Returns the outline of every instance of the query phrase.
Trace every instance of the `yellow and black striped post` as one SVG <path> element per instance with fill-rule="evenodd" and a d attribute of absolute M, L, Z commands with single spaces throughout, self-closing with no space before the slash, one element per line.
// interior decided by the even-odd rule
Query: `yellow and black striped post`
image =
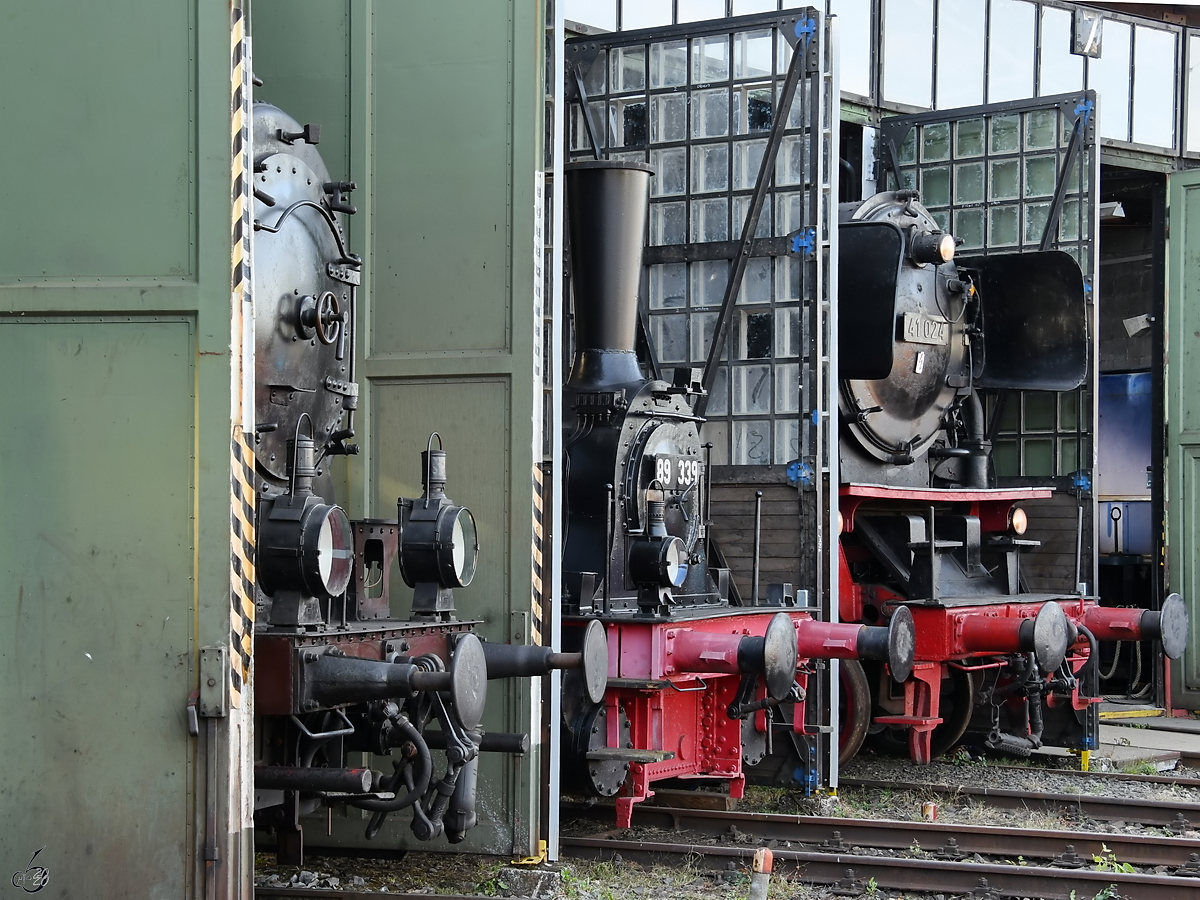
<path fill-rule="evenodd" d="M 530 644 L 537 646 L 542 644 L 542 633 L 543 627 L 542 614 L 544 609 L 543 582 L 544 518 L 543 505 L 543 473 L 540 465 L 535 463 L 532 469 L 533 516 L 532 561 L 532 607 Z"/>
<path fill-rule="evenodd" d="M 230 664 L 232 705 L 240 708 L 244 688 L 250 681 L 255 613 L 255 511 L 253 425 L 253 409 L 242 408 L 254 398 L 243 387 L 253 367 L 253 315 L 251 291 L 251 161 L 250 157 L 251 85 L 243 9 L 233 7 L 231 25 L 231 192 L 232 225 L 231 328 L 231 396 L 233 403 L 231 427 L 231 554 L 230 558 L 231 644 Z"/>

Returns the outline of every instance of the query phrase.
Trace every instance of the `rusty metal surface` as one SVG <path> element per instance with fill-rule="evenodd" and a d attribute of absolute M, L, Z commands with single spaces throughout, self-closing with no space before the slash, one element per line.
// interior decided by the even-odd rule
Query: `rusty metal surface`
<path fill-rule="evenodd" d="M 1109 850 L 1121 862 L 1142 866 L 1181 866 L 1200 851 L 1200 841 L 1194 839 L 1137 835 L 1071 831 L 1053 831 L 946 823 L 800 816 L 644 806 L 635 809 L 632 826 L 664 828 L 715 836 L 736 833 L 755 840 L 787 841 L 810 845 L 822 851 L 828 846 L 847 853 L 859 846 L 904 851 L 918 846 L 923 855 L 929 858 L 980 855 L 1005 859 L 1053 860 L 1068 852 L 1068 846 L 1090 863 L 1091 857 Z M 564 805 L 563 814 L 611 821 L 611 807 L 574 805 Z"/>
<path fill-rule="evenodd" d="M 1200 880 L 1180 877 L 1059 869 L 1045 867 L 949 862 L 925 858 L 915 859 L 860 856 L 847 853 L 818 853 L 774 849 L 775 870 L 788 869 L 799 872 L 804 881 L 832 885 L 847 879 L 865 893 L 867 880 L 873 878 L 877 887 L 930 892 L 965 893 L 982 888 L 981 878 L 998 894 L 1058 900 L 1068 900 L 1072 895 L 1090 897 L 1112 884 L 1124 895 L 1144 900 L 1172 900 L 1191 895 L 1200 885 Z M 720 870 L 730 864 L 749 867 L 756 846 L 716 847 L 699 844 L 683 844 L 570 837 L 562 838 L 563 855 L 581 858 L 608 859 L 619 853 L 623 859 L 647 863 L 668 863 L 685 856 L 691 864 Z"/>
<path fill-rule="evenodd" d="M 1200 803 L 1181 801 L 1160 801 L 1137 798 L 1117 798 L 1092 795 L 1046 792 L 1031 792 L 964 785 L 925 784 L 841 778 L 841 786 L 914 792 L 947 796 L 965 796 L 982 799 L 987 804 L 1001 808 L 1033 809 L 1039 806 L 1052 811 L 1071 811 L 1098 820 L 1137 822 L 1146 825 L 1161 826 L 1183 831 L 1191 824 L 1200 823 Z"/>

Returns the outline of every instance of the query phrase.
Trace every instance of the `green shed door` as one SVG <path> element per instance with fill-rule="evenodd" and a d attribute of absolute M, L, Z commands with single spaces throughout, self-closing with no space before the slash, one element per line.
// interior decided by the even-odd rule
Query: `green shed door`
<path fill-rule="evenodd" d="M 1188 604 L 1190 619 L 1189 646 L 1182 659 L 1171 664 L 1172 705 L 1193 709 L 1200 708 L 1200 657 L 1196 638 L 1200 617 L 1196 602 L 1200 595 L 1200 384 L 1194 376 L 1200 367 L 1200 245 L 1200 171 L 1175 173 L 1169 177 L 1168 314 L 1168 353 L 1166 410 L 1168 490 L 1167 516 L 1168 576 L 1169 590 L 1179 592 Z"/>
<path fill-rule="evenodd" d="M 5 896 L 104 897 L 184 898 L 250 895 L 252 834 L 249 801 L 241 802 L 250 764 L 250 704 L 201 721 L 199 738 L 189 733 L 188 695 L 199 686 L 200 650 L 211 645 L 231 650 L 231 12 L 228 4 L 182 0 L 127 0 L 117 3 L 41 0 L 4 4 L 0 17 L 0 167 L 19 186 L 0 220 L 0 493 L 6 506 L 0 527 L 0 881 Z M 231 677 L 209 689 L 214 696 L 234 687 Z"/>

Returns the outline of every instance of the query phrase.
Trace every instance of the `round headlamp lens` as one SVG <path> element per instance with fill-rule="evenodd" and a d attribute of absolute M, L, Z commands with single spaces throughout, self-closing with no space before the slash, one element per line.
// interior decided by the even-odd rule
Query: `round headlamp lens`
<path fill-rule="evenodd" d="M 339 596 L 346 590 L 353 571 L 353 537 L 350 523 L 344 511 L 338 506 L 318 507 L 312 521 L 304 527 L 307 535 L 304 541 L 306 578 L 313 593 L 333 597 Z"/>
<path fill-rule="evenodd" d="M 478 540 L 476 526 L 472 515 L 468 509 L 464 507 L 454 511 L 454 519 L 451 531 L 450 562 L 456 586 L 465 587 L 472 581 L 476 566 L 478 553 Z"/>
<path fill-rule="evenodd" d="M 682 540 L 677 537 L 671 537 L 663 542 L 660 559 L 660 572 L 664 585 L 676 588 L 681 587 L 686 579 L 688 568 L 688 563 L 685 546 Z"/>
<path fill-rule="evenodd" d="M 949 262 L 954 258 L 956 242 L 954 237 L 949 234 L 944 234 L 938 244 L 938 253 L 943 263 Z"/>
<path fill-rule="evenodd" d="M 1013 532 L 1018 535 L 1022 535 L 1026 532 L 1028 525 L 1028 520 L 1027 515 L 1021 507 L 1015 507 L 1010 514 L 1010 527 Z"/>

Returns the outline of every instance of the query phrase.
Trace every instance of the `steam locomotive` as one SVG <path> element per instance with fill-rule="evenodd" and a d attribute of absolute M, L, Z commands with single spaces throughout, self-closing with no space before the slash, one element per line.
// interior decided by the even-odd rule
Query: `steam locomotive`
<path fill-rule="evenodd" d="M 813 660 L 837 658 L 877 661 L 900 683 L 911 669 L 916 636 L 910 611 L 899 608 L 883 626 L 821 622 L 799 605 L 790 585 L 771 585 L 762 606 L 731 605 L 728 570 L 714 564 L 709 547 L 710 458 L 699 437 L 695 403 L 704 394 L 699 369 L 676 369 L 670 381 L 644 377 L 635 350 L 638 292 L 651 167 L 635 162 L 596 160 L 567 164 L 566 173 L 575 331 L 575 359 L 564 393 L 565 422 L 563 591 L 565 636 L 601 622 L 608 633 L 608 688 L 598 701 L 583 696 L 577 676 L 564 678 L 566 737 L 563 750 L 565 784 L 593 796 L 616 797 L 618 826 L 629 826 L 633 805 L 653 795 L 653 783 L 672 778 L 726 782 L 733 797 L 742 796 L 747 770 L 773 752 L 777 733 L 815 773 L 819 731 L 807 721 Z"/>
<path fill-rule="evenodd" d="M 653 794 L 652 783 L 671 778 L 724 780 L 738 797 L 747 776 L 772 756 L 809 787 L 820 771 L 814 725 L 825 699 L 810 695 L 814 660 L 843 658 L 842 760 L 852 757 L 867 731 L 925 763 L 967 735 L 993 749 L 1026 755 L 1044 743 L 1091 751 L 1097 738 L 1095 662 L 1099 640 L 1160 640 L 1171 659 L 1181 654 L 1187 616 L 1181 599 L 1173 594 L 1158 611 L 1106 609 L 1082 594 L 1027 593 L 1020 576 L 1020 554 L 1038 543 L 1023 537 L 1028 519 L 1018 503 L 1050 496 L 1049 488 L 992 488 L 981 389 L 1073 390 L 1085 380 L 1088 358 L 1083 276 L 1073 258 L 1060 252 L 955 259 L 955 240 L 942 232 L 913 192 L 885 193 L 841 209 L 839 265 L 841 311 L 840 356 L 839 618 L 842 624 L 818 621 L 786 585 L 772 585 L 762 607 L 731 604 L 728 570 L 714 564 L 709 539 L 710 461 L 693 411 L 704 390 L 698 370 L 676 369 L 670 382 L 644 377 L 634 349 L 649 166 L 597 159 L 566 166 L 576 354 L 565 394 L 574 418 L 566 427 L 563 589 L 566 633 L 598 618 L 608 630 L 610 654 L 605 700 L 588 704 L 566 678 L 565 780 L 587 794 L 616 797 L 618 826 L 629 825 L 633 805 Z"/>
<path fill-rule="evenodd" d="M 1088 369 L 1088 323 L 1082 274 L 1074 258 L 1060 251 L 956 258 L 954 237 L 943 233 L 912 191 L 895 191 L 841 207 L 839 217 L 840 374 L 839 609 L 842 620 L 879 624 L 907 609 L 916 624 L 916 648 L 911 677 L 899 689 L 868 663 L 870 698 L 858 687 L 848 727 L 871 728 L 884 745 L 906 746 L 914 761 L 927 762 L 965 738 L 977 745 L 1023 756 L 1046 744 L 1089 752 L 1097 747 L 1097 640 L 1159 640 L 1172 660 L 1183 652 L 1188 617 L 1181 597 L 1171 594 L 1158 611 L 1103 608 L 1083 593 L 1028 593 L 1021 575 L 1021 556 L 1039 543 L 1024 537 L 1029 519 L 1019 503 L 1050 497 L 1051 489 L 993 487 L 982 390 L 1072 391 L 1084 383 Z"/>
<path fill-rule="evenodd" d="M 342 217 L 355 211 L 348 198 L 355 185 L 332 180 L 318 150 L 319 126 L 300 124 L 277 107 L 259 102 L 253 112 L 255 359 L 256 624 L 254 634 L 256 736 L 255 821 L 260 833 L 274 831 L 279 861 L 300 865 L 304 854 L 301 818 L 324 804 L 340 803 L 371 811 L 366 837 L 373 838 L 389 814 L 411 809 L 413 837 L 459 842 L 475 823 L 476 772 L 479 752 L 522 753 L 529 748 L 528 734 L 484 733 L 482 726 L 488 679 L 542 675 L 555 668 L 571 670 L 583 698 L 602 698 L 608 656 L 604 629 L 597 624 L 578 629 L 575 652 L 484 642 L 475 633 L 476 622 L 456 618 L 453 590 L 470 584 L 478 562 L 479 544 L 471 511 L 449 499 L 447 454 L 435 433 L 420 458 L 423 496 L 398 499 L 396 518 L 351 520 L 337 502 L 330 464 L 336 456 L 355 454 L 353 417 L 359 397 L 354 375 L 355 290 L 361 279 L 361 259 L 348 250 Z M 413 596 L 406 616 L 394 618 L 391 573 L 394 563 Z M 391 772 L 348 765 L 351 751 L 391 760 Z"/>

